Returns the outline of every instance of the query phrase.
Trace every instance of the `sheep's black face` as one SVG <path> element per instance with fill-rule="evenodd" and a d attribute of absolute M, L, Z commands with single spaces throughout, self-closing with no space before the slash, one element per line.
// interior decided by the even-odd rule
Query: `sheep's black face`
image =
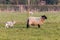
<path fill-rule="evenodd" d="M 44 15 L 40 17 L 44 18 L 42 19 L 46 19 L 48 18 Z"/>

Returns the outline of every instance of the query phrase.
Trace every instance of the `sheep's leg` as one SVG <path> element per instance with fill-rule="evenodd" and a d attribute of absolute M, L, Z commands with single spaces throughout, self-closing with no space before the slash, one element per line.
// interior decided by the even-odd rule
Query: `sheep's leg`
<path fill-rule="evenodd" d="M 29 18 L 27 21 L 27 28 L 29 28 Z"/>
<path fill-rule="evenodd" d="M 27 28 L 29 28 L 29 24 L 27 24 Z"/>
<path fill-rule="evenodd" d="M 38 23 L 38 28 L 40 28 L 40 25 Z"/>

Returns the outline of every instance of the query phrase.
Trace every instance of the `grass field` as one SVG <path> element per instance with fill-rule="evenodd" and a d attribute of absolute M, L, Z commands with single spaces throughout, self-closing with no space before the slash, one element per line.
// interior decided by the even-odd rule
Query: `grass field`
<path fill-rule="evenodd" d="M 29 28 L 29 29 L 26 28 L 26 24 L 27 14 L 26 13 L 22 13 L 22 14 L 18 12 L 8 12 L 10 13 L 6 12 L 1 12 L 0 15 L 0 40 L 60 40 L 60 12 L 42 12 L 38 13 L 38 12 L 32 15 L 34 16 L 38 16 L 38 17 L 42 15 L 46 15 L 48 18 L 44 24 L 40 26 L 42 27 L 40 28 L 36 27 L 38 26 L 33 27 L 35 26 Z M 6 24 L 3 24 L 7 21 L 9 21 L 10 20 L 15 20 L 17 22 L 14 27 L 15 28 L 9 28 L 7 29 L 3 26 Z"/>

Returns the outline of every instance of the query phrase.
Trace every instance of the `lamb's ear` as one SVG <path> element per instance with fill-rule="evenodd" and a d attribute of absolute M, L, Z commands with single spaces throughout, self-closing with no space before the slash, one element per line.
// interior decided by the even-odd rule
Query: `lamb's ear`
<path fill-rule="evenodd" d="M 7 22 L 4 22 L 5 25 Z"/>

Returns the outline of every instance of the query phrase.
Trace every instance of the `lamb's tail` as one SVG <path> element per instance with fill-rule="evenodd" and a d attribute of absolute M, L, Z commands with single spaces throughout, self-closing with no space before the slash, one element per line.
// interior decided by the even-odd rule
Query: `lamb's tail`
<path fill-rule="evenodd" d="M 29 18 L 27 21 L 27 28 L 29 28 Z"/>

